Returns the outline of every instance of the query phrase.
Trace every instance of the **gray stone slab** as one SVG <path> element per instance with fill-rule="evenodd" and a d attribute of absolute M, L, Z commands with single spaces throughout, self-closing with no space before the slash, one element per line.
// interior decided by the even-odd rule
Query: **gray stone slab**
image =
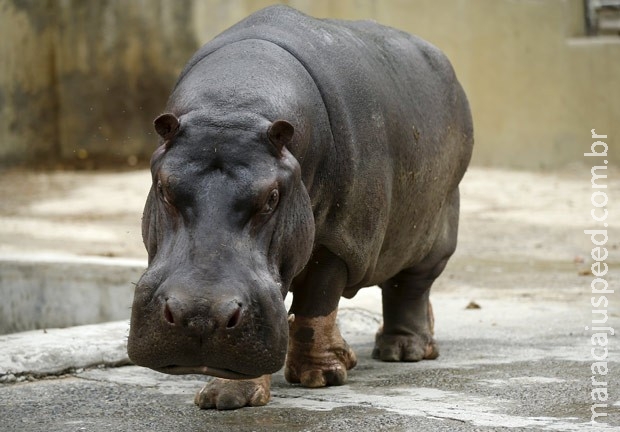
<path fill-rule="evenodd" d="M 129 326 L 128 321 L 122 321 L 102 324 L 81 326 L 62 329 L 37 330 L 0 336 L 0 382 L 13 382 L 26 375 L 32 375 L 37 377 L 101 365 L 108 366 L 128 364 L 126 341 Z"/>
<path fill-rule="evenodd" d="M 0 335 L 28 330 L 72 326 L 105 322 L 129 318 L 134 286 L 146 266 L 145 260 L 96 257 L 82 257 L 58 254 L 9 254 L 0 256 Z"/>

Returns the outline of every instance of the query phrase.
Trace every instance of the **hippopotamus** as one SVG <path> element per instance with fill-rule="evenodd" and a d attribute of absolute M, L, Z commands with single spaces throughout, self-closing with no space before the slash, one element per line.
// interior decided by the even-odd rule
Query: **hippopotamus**
<path fill-rule="evenodd" d="M 270 400 L 271 375 L 284 367 L 285 380 L 307 387 L 342 385 L 358 360 L 343 338 L 335 322 L 340 297 L 352 298 L 362 287 L 381 286 L 383 323 L 375 336 L 374 358 L 383 361 L 414 362 L 438 357 L 429 293 L 434 280 L 440 275 L 456 248 L 459 210 L 459 184 L 471 158 L 474 130 L 467 98 L 448 59 L 439 49 L 418 37 L 369 21 L 318 20 L 285 6 L 273 6 L 256 12 L 214 38 L 195 53 L 181 73 L 164 110 L 153 122 L 160 142 L 151 159 L 152 183 L 143 212 L 142 233 L 148 256 L 148 266 L 135 288 L 127 350 L 133 363 L 169 374 L 203 374 L 215 377 L 196 395 L 195 402 L 201 408 L 231 409 L 264 405 Z M 289 311 L 285 305 L 286 294 L 293 293 Z"/>

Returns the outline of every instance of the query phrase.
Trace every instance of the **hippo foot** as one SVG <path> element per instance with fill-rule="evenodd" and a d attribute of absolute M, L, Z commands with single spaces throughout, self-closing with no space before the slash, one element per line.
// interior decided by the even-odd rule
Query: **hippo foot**
<path fill-rule="evenodd" d="M 347 380 L 347 370 L 351 369 L 356 365 L 357 361 L 355 353 L 351 350 L 345 342 L 344 345 L 338 348 L 332 347 L 324 352 L 305 355 L 298 355 L 291 358 L 287 363 L 285 371 L 285 377 L 288 382 L 293 383 L 298 383 L 305 387 L 314 388 L 345 384 Z"/>
<path fill-rule="evenodd" d="M 297 317 L 291 327 L 288 353 L 285 371 L 285 377 L 289 383 L 299 383 L 303 386 L 314 388 L 345 384 L 347 380 L 347 370 L 352 369 L 357 363 L 356 355 L 342 337 L 335 323 L 336 311 L 326 317 L 310 318 Z"/>
<path fill-rule="evenodd" d="M 376 336 L 375 347 L 372 354 L 372 358 L 389 362 L 415 362 L 424 359 L 436 359 L 439 355 L 438 349 L 434 339 L 430 334 L 426 335 L 422 334 L 402 335 L 384 334 L 381 328 Z"/>
<path fill-rule="evenodd" d="M 271 375 L 265 375 L 259 378 L 248 380 L 232 380 L 216 378 L 207 384 L 196 394 L 194 402 L 200 409 L 209 409 L 228 410 L 237 409 L 246 406 L 262 406 L 267 404 L 270 399 L 270 389 Z"/>

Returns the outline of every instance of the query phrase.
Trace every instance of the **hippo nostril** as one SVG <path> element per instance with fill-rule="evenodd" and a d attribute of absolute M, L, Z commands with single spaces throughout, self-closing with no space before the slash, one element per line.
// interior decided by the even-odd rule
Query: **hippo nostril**
<path fill-rule="evenodd" d="M 177 297 L 171 296 L 162 298 L 162 305 L 161 316 L 166 324 L 180 330 L 184 329 L 192 332 L 205 333 L 210 333 L 214 331 L 218 328 L 230 330 L 236 328 L 242 320 L 244 313 L 242 303 L 238 301 L 232 301 L 220 306 L 212 305 L 205 302 L 195 302 L 189 305 L 187 299 L 179 300 Z"/>
<path fill-rule="evenodd" d="M 229 319 L 226 326 L 227 329 L 231 329 L 237 326 L 240 320 L 241 316 L 241 305 L 238 305 L 238 306 L 232 314 Z"/>
<path fill-rule="evenodd" d="M 166 321 L 170 324 L 174 325 L 175 323 L 174 317 L 167 302 L 167 300 L 164 307 L 164 317 Z"/>

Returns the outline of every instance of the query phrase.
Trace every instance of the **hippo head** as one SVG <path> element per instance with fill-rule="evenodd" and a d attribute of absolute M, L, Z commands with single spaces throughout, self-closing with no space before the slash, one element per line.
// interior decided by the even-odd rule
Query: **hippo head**
<path fill-rule="evenodd" d="M 213 121 L 199 113 L 191 112 L 184 115 L 163 114 L 155 120 L 155 128 L 163 140 L 151 159 L 152 184 L 144 210 L 142 232 L 149 259 L 148 267 L 136 286 L 128 345 L 129 358 L 136 364 L 171 374 L 199 373 L 233 379 L 245 379 L 275 372 L 282 367 L 287 350 L 288 334 L 287 313 L 283 302 L 292 280 L 304 267 L 311 253 L 314 235 L 314 223 L 310 199 L 302 181 L 300 165 L 287 148 L 299 134 L 289 122 L 282 120 L 272 122 L 259 117 Z"/>

